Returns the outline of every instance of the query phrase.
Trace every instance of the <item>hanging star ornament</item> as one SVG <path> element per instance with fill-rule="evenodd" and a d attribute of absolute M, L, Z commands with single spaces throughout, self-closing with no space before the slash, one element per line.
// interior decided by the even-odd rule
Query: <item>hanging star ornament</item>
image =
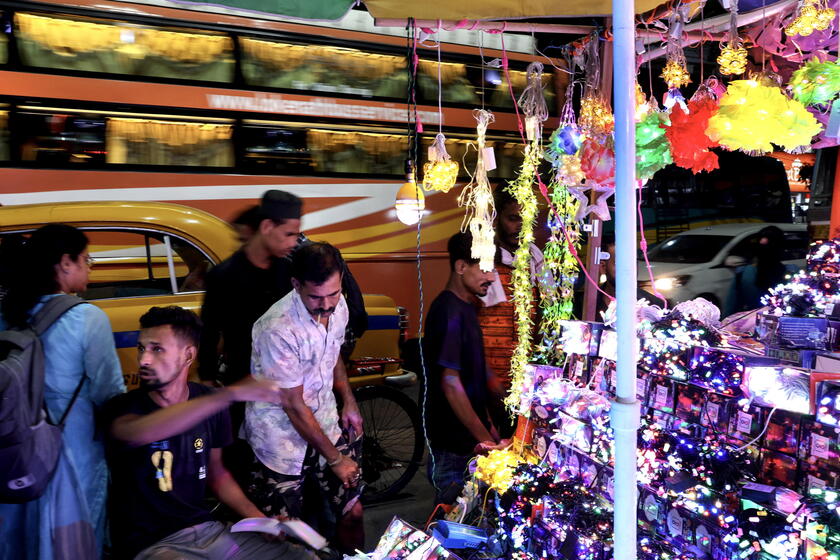
<path fill-rule="evenodd" d="M 609 221 L 611 217 L 607 201 L 614 193 L 614 186 L 592 184 L 586 185 L 567 186 L 567 190 L 572 196 L 579 201 L 578 211 L 575 216 L 575 221 L 583 221 L 590 215 L 594 215 L 603 221 Z M 595 194 L 595 200 L 590 204 L 590 196 L 586 194 L 588 190 Z"/>

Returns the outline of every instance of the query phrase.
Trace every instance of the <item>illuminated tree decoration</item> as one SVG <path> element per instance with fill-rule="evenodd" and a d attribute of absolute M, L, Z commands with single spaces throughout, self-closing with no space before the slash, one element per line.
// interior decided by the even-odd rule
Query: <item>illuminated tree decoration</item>
<path fill-rule="evenodd" d="M 516 179 L 507 186 L 508 190 L 519 205 L 522 222 L 518 240 L 519 244 L 514 255 L 514 266 L 511 277 L 512 293 L 516 324 L 517 343 L 511 359 L 511 389 L 505 401 L 510 410 L 515 411 L 520 403 L 522 382 L 525 366 L 529 363 L 532 351 L 532 313 L 534 305 L 530 263 L 531 257 L 530 246 L 534 239 L 533 229 L 537 213 L 537 202 L 533 187 L 538 174 L 538 168 L 543 152 L 541 144 L 542 132 L 542 124 L 548 117 L 548 111 L 542 92 L 541 76 L 543 68 L 542 64 L 534 62 L 529 65 L 527 71 L 527 85 L 519 100 L 519 104 L 525 116 L 525 125 L 527 142 L 524 160 Z"/>
<path fill-rule="evenodd" d="M 485 159 L 486 131 L 489 124 L 495 120 L 493 114 L 482 109 L 474 112 L 477 123 L 477 157 L 476 170 L 469 184 L 465 186 L 458 198 L 459 206 L 467 208 L 461 229 L 463 231 L 467 229 L 472 233 L 472 239 L 471 257 L 479 260 L 479 266 L 485 273 L 494 269 L 495 247 L 493 224 L 495 217 L 495 210 L 492 193 L 487 175 Z"/>
<path fill-rule="evenodd" d="M 671 148 L 671 154 L 675 164 L 696 173 L 703 171 L 711 171 L 719 168 L 718 156 L 708 149 L 718 146 L 717 142 L 712 141 L 706 134 L 709 119 L 718 111 L 718 104 L 711 88 L 703 83 L 687 105 L 687 111 L 680 106 L 675 106 L 670 113 L 670 124 L 665 125 L 665 133 Z"/>
<path fill-rule="evenodd" d="M 442 133 L 438 133 L 429 151 L 429 161 L 424 164 L 424 169 L 423 188 L 426 190 L 437 191 L 446 193 L 454 186 L 457 180 L 459 168 L 459 164 L 451 159 L 445 147 L 445 137 Z"/>
<path fill-rule="evenodd" d="M 666 64 L 660 76 L 668 85 L 669 88 L 678 88 L 687 85 L 691 82 L 690 77 L 686 68 L 684 60 L 673 59 L 669 59 Z"/>
<path fill-rule="evenodd" d="M 827 105 L 835 99 L 840 91 L 840 65 L 835 61 L 822 62 L 815 57 L 794 72 L 789 83 L 794 99 L 807 106 L 814 106 Z"/>
<path fill-rule="evenodd" d="M 722 97 L 718 112 L 710 118 L 707 133 L 710 138 L 730 150 L 739 150 L 750 153 L 765 153 L 773 151 L 773 143 L 789 151 L 810 144 L 813 137 L 821 131 L 822 127 L 802 104 L 785 96 L 779 88 L 766 78 L 760 78 L 734 81 L 729 84 L 726 94 Z"/>
<path fill-rule="evenodd" d="M 668 126 L 670 122 L 667 114 L 660 111 L 650 111 L 641 121 L 636 124 L 636 175 L 644 184 L 659 170 L 672 163 L 671 148 L 665 133 L 664 127 Z"/>
<path fill-rule="evenodd" d="M 822 0 L 804 0 L 800 6 L 798 14 L 794 19 L 785 29 L 785 33 L 789 36 L 796 35 L 807 36 L 811 35 L 814 31 L 823 31 L 829 28 L 836 15 L 835 11 L 831 8 Z"/>

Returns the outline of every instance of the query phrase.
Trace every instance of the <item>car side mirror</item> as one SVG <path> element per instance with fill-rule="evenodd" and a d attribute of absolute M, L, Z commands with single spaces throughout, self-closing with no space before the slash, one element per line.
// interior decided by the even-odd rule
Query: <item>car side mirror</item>
<path fill-rule="evenodd" d="M 744 257 L 736 255 L 730 255 L 725 258 L 723 265 L 730 268 L 735 268 L 746 265 L 748 261 Z"/>

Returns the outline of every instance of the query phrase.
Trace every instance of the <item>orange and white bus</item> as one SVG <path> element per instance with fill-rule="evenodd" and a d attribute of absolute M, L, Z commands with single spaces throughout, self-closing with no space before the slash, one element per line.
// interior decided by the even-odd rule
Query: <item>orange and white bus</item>
<path fill-rule="evenodd" d="M 167 201 L 194 206 L 229 220 L 270 188 L 286 189 L 305 199 L 304 229 L 310 238 L 330 241 L 342 249 L 365 293 L 384 293 L 409 310 L 417 309 L 415 230 L 394 219 L 394 197 L 403 180 L 408 141 L 406 92 L 408 84 L 406 38 L 385 33 L 296 23 L 111 0 L 47 0 L 40 2 L 4 2 L 0 18 L 0 204 L 114 200 Z M 481 62 L 503 56 L 500 50 L 447 42 L 442 47 L 442 124 L 451 156 L 473 168 L 475 151 L 466 149 L 476 134 L 472 108 L 485 106 L 497 116 L 488 133 L 488 145 L 494 147 L 497 167 L 490 175 L 494 182 L 515 176 L 523 150 L 504 72 Z M 457 206 L 457 190 L 428 197 L 421 241 L 428 303 L 448 275 L 444 241 L 459 228 L 464 211 Z M 419 151 L 422 157 L 439 127 L 437 51 L 420 44 L 416 91 L 418 114 L 425 127 Z M 524 86 L 526 65 L 539 57 L 510 50 L 510 79 L 517 96 Z M 563 78 L 546 61 L 545 93 L 553 114 L 557 114 L 557 96 Z M 507 47 L 517 42 L 531 44 L 531 36 L 507 37 Z M 462 180 L 470 179 L 462 165 Z"/>

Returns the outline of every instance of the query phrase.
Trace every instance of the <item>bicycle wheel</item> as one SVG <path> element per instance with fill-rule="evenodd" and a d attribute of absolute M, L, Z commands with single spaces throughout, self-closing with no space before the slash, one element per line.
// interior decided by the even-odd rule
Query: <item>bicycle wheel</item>
<path fill-rule="evenodd" d="M 362 466 L 366 487 L 363 497 L 364 502 L 370 503 L 384 500 L 395 495 L 406 486 L 417 471 L 423 456 L 424 444 L 418 406 L 413 400 L 399 390 L 386 386 L 366 386 L 358 388 L 354 392 L 363 420 L 364 436 Z"/>

